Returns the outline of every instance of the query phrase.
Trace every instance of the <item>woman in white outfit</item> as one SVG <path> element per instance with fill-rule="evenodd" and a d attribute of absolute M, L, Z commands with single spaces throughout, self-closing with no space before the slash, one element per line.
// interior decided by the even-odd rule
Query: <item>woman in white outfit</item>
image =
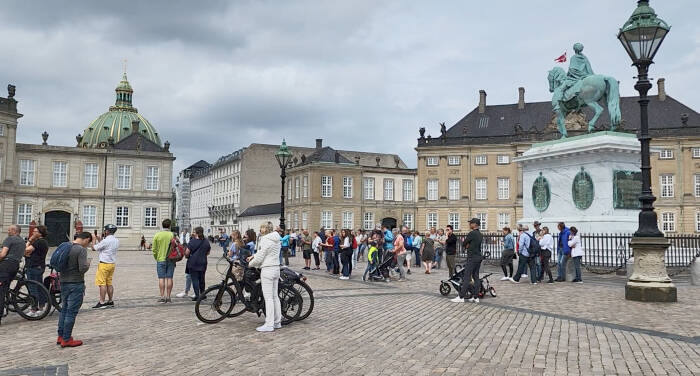
<path fill-rule="evenodd" d="M 272 222 L 264 222 L 260 228 L 260 235 L 258 244 L 259 248 L 255 255 L 248 258 L 250 267 L 260 268 L 262 290 L 265 301 L 266 312 L 265 313 L 265 324 L 255 329 L 260 332 L 271 332 L 275 329 L 281 328 L 281 318 L 282 320 L 280 301 L 278 295 L 278 282 L 280 277 L 279 258 L 281 246 L 281 238 L 278 229 L 273 229 Z"/>

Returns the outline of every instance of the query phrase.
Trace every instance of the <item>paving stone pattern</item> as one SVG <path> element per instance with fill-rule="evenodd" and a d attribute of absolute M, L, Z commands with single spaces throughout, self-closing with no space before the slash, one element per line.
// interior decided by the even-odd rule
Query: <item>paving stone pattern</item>
<path fill-rule="evenodd" d="M 624 277 L 584 274 L 584 284 L 560 283 L 554 285 L 500 282 L 500 271 L 491 278 L 499 297 L 483 299 L 480 304 L 454 304 L 438 293 L 439 281 L 447 277 L 444 269 L 427 276 L 415 267 L 407 282 L 363 283 L 358 276 L 343 282 L 319 270 L 307 273 L 316 298 L 314 313 L 307 319 L 272 333 L 257 333 L 254 329 L 264 320 L 249 312 L 213 325 L 201 324 L 194 315 L 193 301 L 174 298 L 174 304 L 158 305 L 154 262 L 147 253 L 121 252 L 115 273 L 116 308 L 96 311 L 89 308 L 96 303 L 97 290 L 93 283 L 95 266 L 87 274 L 87 293 L 73 336 L 86 342 L 81 348 L 65 349 L 55 346 L 57 313 L 39 322 L 28 322 L 13 313 L 0 326 L 0 375 L 78 375 L 105 374 L 134 375 L 458 375 L 699 375 L 700 367 L 700 289 L 679 283 L 677 304 L 636 303 L 624 300 Z M 211 256 L 207 281 L 211 284 L 219 282 L 215 258 Z M 176 290 L 184 287 L 184 263 L 176 268 Z M 290 259 L 297 270 L 303 261 L 298 257 Z M 493 266 L 484 266 L 484 272 L 497 271 Z M 357 272 L 365 270 L 360 262 Z"/>

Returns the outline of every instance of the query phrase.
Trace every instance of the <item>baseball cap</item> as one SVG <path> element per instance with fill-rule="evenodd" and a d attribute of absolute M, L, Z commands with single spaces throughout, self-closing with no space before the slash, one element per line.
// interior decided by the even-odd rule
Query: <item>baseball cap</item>
<path fill-rule="evenodd" d="M 480 226 L 480 219 L 478 218 L 473 218 L 469 220 L 469 223 L 473 223 L 479 226 Z"/>

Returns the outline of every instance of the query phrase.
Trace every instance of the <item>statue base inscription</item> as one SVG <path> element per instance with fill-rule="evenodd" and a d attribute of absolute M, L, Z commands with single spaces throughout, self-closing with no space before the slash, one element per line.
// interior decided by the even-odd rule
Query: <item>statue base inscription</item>
<path fill-rule="evenodd" d="M 575 226 L 583 233 L 634 233 L 638 226 L 638 199 L 641 189 L 639 177 L 640 153 L 640 145 L 635 135 L 615 132 L 598 132 L 564 139 L 536 144 L 515 160 L 523 166 L 523 218 L 518 222 L 530 224 L 536 220 L 549 227 L 551 232 L 556 232 L 556 223 L 563 221 L 569 226 Z"/>

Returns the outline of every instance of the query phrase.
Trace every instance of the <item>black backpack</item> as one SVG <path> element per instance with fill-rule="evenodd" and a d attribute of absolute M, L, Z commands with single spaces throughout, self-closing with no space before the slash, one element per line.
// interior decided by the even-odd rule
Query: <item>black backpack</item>
<path fill-rule="evenodd" d="M 539 242 L 530 234 L 526 232 L 527 236 L 529 236 L 531 240 L 530 243 L 528 251 L 531 257 L 540 255 L 542 250 L 541 249 Z"/>

